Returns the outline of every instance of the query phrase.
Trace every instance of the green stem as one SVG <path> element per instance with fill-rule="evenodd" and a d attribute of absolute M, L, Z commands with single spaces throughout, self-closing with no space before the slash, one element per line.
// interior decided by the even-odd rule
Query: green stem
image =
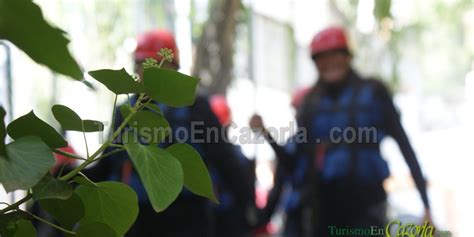
<path fill-rule="evenodd" d="M 87 177 L 86 175 L 81 172 L 78 172 L 78 175 L 81 176 L 89 182 L 95 185 L 95 186 L 99 186 L 94 183 L 96 182 L 94 182 Z M 73 182 L 74 181 L 69 181 L 69 183 Z M 77 182 L 76 182 L 76 183 L 80 184 Z"/>
<path fill-rule="evenodd" d="M 96 152 L 90 156 L 80 165 L 71 171 L 67 174 L 59 178 L 59 180 L 68 181 L 76 175 L 91 163 L 111 155 L 112 152 L 106 154 L 102 156 L 98 157 L 108 146 L 110 146 L 120 133 L 125 127 L 134 114 L 140 109 L 141 105 L 141 100 L 144 98 L 145 94 L 141 93 L 135 105 L 131 110 L 130 114 L 126 117 L 122 123 L 113 134 L 112 137 L 107 140 Z M 0 214 L 3 214 L 9 211 L 13 210 L 18 209 L 19 206 L 32 198 L 32 194 L 28 193 L 25 197 L 11 205 L 1 210 L 0 209 Z M 65 155 L 72 158 L 84 159 L 84 158 L 76 156 L 72 154 L 54 149 L 53 151 L 59 154 Z M 75 234 L 74 232 L 63 229 L 58 226 L 61 230 L 65 230 L 66 233 Z"/>
<path fill-rule="evenodd" d="M 125 147 L 122 147 L 122 148 L 114 150 L 108 153 L 102 155 L 96 158 L 94 161 L 98 161 L 104 158 L 120 152 L 125 150 Z"/>
<path fill-rule="evenodd" d="M 158 66 L 158 68 L 161 68 L 165 60 L 165 58 L 163 55 L 162 58 Z"/>
<path fill-rule="evenodd" d="M 86 159 L 82 157 L 75 154 L 74 154 L 67 152 L 57 149 L 52 149 L 53 152 L 58 154 L 63 155 L 70 158 L 82 160 L 86 160 Z"/>
<path fill-rule="evenodd" d="M 84 120 L 81 120 L 82 132 L 85 144 L 86 149 L 87 159 L 89 159 L 89 152 L 88 145 L 86 137 L 85 132 Z"/>
<path fill-rule="evenodd" d="M 115 95 L 113 107 L 112 119 L 111 124 L 111 131 L 115 130 L 114 129 L 115 124 L 116 108 L 117 100 L 118 96 L 116 93 Z"/>
<path fill-rule="evenodd" d="M 28 212 L 22 211 L 22 212 L 27 214 L 40 221 L 46 224 L 63 232 L 69 234 L 76 235 L 76 232 L 71 231 L 63 228 L 47 220 L 33 214 Z"/>
<path fill-rule="evenodd" d="M 111 147 L 124 148 L 124 146 L 119 144 L 110 144 Z"/>
<path fill-rule="evenodd" d="M 140 106 L 141 102 L 141 100 L 144 96 L 144 94 L 140 94 L 139 98 L 134 106 L 131 110 L 130 114 L 126 117 L 122 123 L 113 134 L 112 137 L 107 140 L 95 153 L 88 157 L 86 161 L 84 162 L 79 166 L 60 178 L 60 180 L 67 181 L 72 178 L 79 172 L 89 165 L 90 163 L 94 162 L 95 158 L 99 156 L 105 149 L 111 145 L 113 141 L 117 138 L 120 133 L 126 126 L 128 122 L 137 111 Z"/>
<path fill-rule="evenodd" d="M 0 214 L 3 214 L 9 211 L 17 209 L 20 205 L 29 200 L 32 196 L 29 192 L 26 196 L 13 204 L 12 204 L 5 208 L 0 211 Z"/>
<path fill-rule="evenodd" d="M 67 162 L 65 162 L 61 167 L 57 175 L 56 174 L 56 178 L 59 178 L 62 174 L 63 172 L 65 167 L 67 166 Z"/>

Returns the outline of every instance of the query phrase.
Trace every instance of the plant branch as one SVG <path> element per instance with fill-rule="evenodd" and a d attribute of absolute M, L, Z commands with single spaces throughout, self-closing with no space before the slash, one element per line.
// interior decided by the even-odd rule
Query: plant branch
<path fill-rule="evenodd" d="M 87 180 L 91 183 L 92 183 L 96 186 L 98 186 L 94 183 L 96 182 L 94 182 L 87 177 L 86 175 L 81 172 L 78 172 L 78 175 L 81 176 Z M 70 181 L 68 182 L 73 182 L 71 181 Z"/>
<path fill-rule="evenodd" d="M 64 155 L 71 158 L 80 159 L 85 161 L 77 167 L 65 175 L 59 178 L 59 180 L 68 181 L 80 172 L 91 163 L 104 158 L 121 151 L 126 148 L 121 148 L 103 155 L 99 156 L 105 149 L 111 145 L 113 141 L 117 138 L 120 133 L 126 126 L 128 122 L 133 116 L 136 112 L 143 108 L 142 101 L 145 97 L 145 93 L 141 93 L 135 105 L 131 109 L 130 113 L 124 120 L 121 124 L 109 139 L 95 152 L 90 156 L 88 155 L 87 159 L 85 159 L 76 155 L 56 149 L 53 149 L 53 152 Z M 9 211 L 18 209 L 19 206 L 32 198 L 32 194 L 28 193 L 25 197 L 1 210 L 0 209 L 0 214 L 4 214 Z M 38 219 L 40 217 L 32 216 L 43 222 L 47 224 L 51 224 L 52 226 L 70 234 L 75 234 L 75 232 L 70 231 L 57 226 L 52 223 L 46 223 L 46 220 L 42 219 Z M 83 129 L 85 124 L 82 124 Z M 84 139 L 86 139 L 85 134 L 84 135 Z M 86 149 L 87 147 L 87 140 L 86 142 Z"/>
<path fill-rule="evenodd" d="M 111 131 L 115 130 L 114 129 L 115 124 L 116 108 L 117 100 L 118 96 L 116 93 L 115 95 L 113 107 L 112 119 L 111 124 Z"/>
<path fill-rule="evenodd" d="M 88 145 L 85 133 L 85 129 L 84 122 L 85 121 L 81 120 L 82 132 L 85 144 L 86 149 L 87 159 L 89 159 L 89 152 Z"/>
<path fill-rule="evenodd" d="M 125 150 L 125 147 L 121 147 L 123 148 L 116 149 L 112 151 L 102 155 L 96 158 L 94 161 L 98 161 L 102 159 L 115 154 Z"/>
<path fill-rule="evenodd" d="M 76 235 L 76 232 L 71 231 L 63 228 L 47 220 L 35 215 L 35 214 L 28 212 L 20 210 L 21 212 L 25 213 L 38 220 L 46 224 L 63 232 L 69 234 Z"/>
<path fill-rule="evenodd" d="M 0 211 L 0 214 L 4 214 L 9 211 L 17 209 L 20 205 L 27 201 L 32 197 L 31 193 L 28 193 L 26 196 L 13 204 L 12 204 L 5 208 Z"/>
<path fill-rule="evenodd" d="M 86 160 L 86 159 L 82 157 L 75 154 L 74 154 L 67 152 L 57 149 L 52 149 L 53 152 L 70 158 L 82 160 Z"/>
<path fill-rule="evenodd" d="M 67 162 L 65 162 L 61 167 L 59 171 L 56 176 L 56 178 L 59 178 L 62 174 L 64 170 L 65 166 L 66 168 Z"/>
<path fill-rule="evenodd" d="M 136 103 L 133 108 L 132 108 L 130 113 L 124 120 L 121 124 L 109 139 L 93 154 L 87 158 L 87 160 L 79 166 L 65 175 L 60 178 L 60 180 L 67 181 L 72 178 L 91 163 L 95 161 L 95 160 L 106 148 L 110 146 L 115 139 L 120 135 L 121 131 L 125 128 L 128 122 L 132 117 L 138 110 L 140 106 L 142 100 L 144 96 L 143 92 L 139 97 Z"/>
<path fill-rule="evenodd" d="M 158 66 L 158 68 L 161 68 L 165 60 L 166 60 L 165 57 L 162 57 L 162 58 Z"/>
<path fill-rule="evenodd" d="M 115 144 L 113 143 L 109 145 L 112 147 L 123 148 L 124 148 L 124 146 L 119 144 Z"/>

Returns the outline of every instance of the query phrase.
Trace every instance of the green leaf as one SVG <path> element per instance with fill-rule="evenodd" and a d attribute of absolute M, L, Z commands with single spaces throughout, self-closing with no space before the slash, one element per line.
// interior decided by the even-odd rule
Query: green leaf
<path fill-rule="evenodd" d="M 164 140 L 167 137 L 171 130 L 169 123 L 164 116 L 158 114 L 152 111 L 147 110 L 143 110 L 135 113 L 132 117 L 128 122 L 129 127 L 137 130 L 140 135 L 145 139 L 147 143 L 157 144 Z M 125 105 L 120 106 L 120 111 L 123 117 L 127 117 L 131 112 L 128 104 L 123 104 Z"/>
<path fill-rule="evenodd" d="M 184 186 L 192 192 L 197 195 L 205 197 L 211 200 L 216 203 L 219 203 L 213 191 L 212 181 L 206 166 L 202 159 L 200 155 L 191 145 L 182 143 L 184 144 L 174 144 L 165 149 L 174 157 L 179 160 L 183 169 L 184 177 Z"/>
<path fill-rule="evenodd" d="M 53 198 L 64 200 L 68 199 L 72 194 L 73 190 L 70 184 L 64 181 L 53 178 L 49 173 L 43 177 L 32 189 L 33 193 L 33 198 L 36 200 L 44 199 Z"/>
<path fill-rule="evenodd" d="M 40 203 L 41 208 L 47 212 L 64 227 L 68 229 L 72 229 L 72 228 L 84 215 L 84 205 L 80 197 L 74 192 L 69 198 L 65 200 L 55 199 L 45 199 L 39 200 L 39 205 Z"/>
<path fill-rule="evenodd" d="M 82 224 L 77 228 L 76 232 L 76 236 L 79 237 L 115 237 L 117 236 L 114 230 L 109 226 L 103 223 L 96 222 L 93 222 L 89 223 Z"/>
<path fill-rule="evenodd" d="M 77 63 L 70 54 L 67 47 L 69 41 L 65 36 L 62 30 L 48 24 L 45 20 L 39 7 L 30 0 L 0 0 L 0 39 L 4 39 L 8 40 L 21 49 L 36 62 L 45 65 L 54 71 L 71 77 L 78 80 L 82 80 L 82 73 Z"/>
<path fill-rule="evenodd" d="M 25 214 L 25 212 L 19 211 L 16 211 L 12 212 L 8 212 L 10 213 L 0 215 L 0 236 L 5 237 L 19 236 L 14 234 L 16 234 L 18 230 L 18 225 L 21 220 L 28 222 L 26 219 L 30 217 Z M 22 232 L 27 229 L 25 224 L 19 224 L 24 227 L 22 227 L 23 231 L 20 231 L 18 234 L 21 234 Z"/>
<path fill-rule="evenodd" d="M 145 87 L 141 84 L 137 82 L 128 74 L 124 68 L 120 70 L 113 70 L 107 69 L 92 71 L 88 72 L 90 76 L 91 76 L 104 85 L 110 90 L 116 94 L 142 93 L 146 93 Z"/>
<path fill-rule="evenodd" d="M 49 147 L 53 148 L 57 148 L 66 147 L 68 143 L 64 139 L 55 129 L 45 122 L 36 116 L 32 110 L 31 112 L 18 118 L 9 124 L 7 128 L 8 133 L 13 139 L 17 139 L 26 136 L 36 136 L 42 139 Z"/>
<path fill-rule="evenodd" d="M 14 235 L 12 236 L 17 237 L 36 237 L 36 230 L 30 221 L 23 219 L 21 219 L 17 221 L 16 226 L 16 230 Z"/>
<path fill-rule="evenodd" d="M 6 112 L 3 107 L 4 106 L 0 106 L 0 140 L 1 138 L 0 145 L 0 157 L 7 157 L 6 147 L 5 142 L 6 133 L 5 126 L 4 118 L 6 114 Z"/>
<path fill-rule="evenodd" d="M 153 103 L 146 103 L 145 106 L 147 109 L 156 113 L 159 115 L 162 115 L 163 117 L 163 113 L 160 107 Z"/>
<path fill-rule="evenodd" d="M 136 193 L 130 187 L 123 183 L 117 182 L 100 182 L 96 184 L 100 187 L 94 187 L 82 185 L 78 186 L 75 191 L 81 198 L 85 207 L 85 215 L 79 223 L 84 223 L 99 222 L 107 225 L 114 229 L 117 236 L 123 236 L 133 224 L 138 214 L 138 201 Z"/>
<path fill-rule="evenodd" d="M 20 189 L 26 190 L 34 186 L 49 170 L 55 163 L 54 157 L 50 149 L 40 138 L 28 136 L 26 137 L 22 137 L 9 144 L 6 146 L 8 159 L 0 159 L 0 182 L 4 187 L 7 192 L 9 192 Z"/>
<path fill-rule="evenodd" d="M 89 120 L 82 120 L 79 115 L 72 110 L 66 106 L 62 105 L 53 105 L 52 110 L 53 114 L 56 119 L 61 125 L 64 130 L 91 132 L 103 131 L 104 126 L 101 121 Z"/>
<path fill-rule="evenodd" d="M 126 149 L 134 165 L 147 192 L 148 196 L 155 211 L 160 212 L 166 209 L 177 197 L 182 190 L 183 182 L 183 171 L 180 163 L 178 160 L 165 150 L 153 145 L 147 146 L 131 141 L 133 139 L 128 139 L 125 143 Z M 130 133 L 128 137 L 132 136 Z"/>
<path fill-rule="evenodd" d="M 86 176 L 82 173 L 79 173 L 80 175 L 73 178 L 73 181 L 77 183 L 78 184 L 80 184 L 93 187 L 98 187 L 98 185 L 94 182 L 92 181 Z"/>
<path fill-rule="evenodd" d="M 185 75 L 173 70 L 157 68 L 146 68 L 143 75 L 144 80 L 144 84 L 149 93 L 150 97 L 157 101 L 173 107 L 179 107 L 192 105 L 194 103 L 196 90 L 199 79 Z"/>

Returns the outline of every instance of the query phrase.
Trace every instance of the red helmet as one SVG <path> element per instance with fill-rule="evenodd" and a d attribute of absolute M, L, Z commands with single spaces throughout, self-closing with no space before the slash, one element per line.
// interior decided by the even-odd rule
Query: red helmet
<path fill-rule="evenodd" d="M 231 123 L 231 111 L 226 99 L 224 95 L 215 95 L 210 98 L 210 103 L 212 111 L 214 112 L 218 119 L 221 124 L 225 126 Z"/>
<path fill-rule="evenodd" d="M 344 29 L 340 27 L 330 27 L 323 30 L 316 34 L 312 40 L 310 47 L 311 49 L 311 55 L 313 56 L 320 53 L 333 50 L 340 49 L 348 49 L 347 39 L 346 34 Z"/>
<path fill-rule="evenodd" d="M 172 33 L 166 30 L 154 30 L 156 31 L 151 31 L 140 34 L 137 39 L 137 45 L 134 56 L 135 56 L 135 61 L 139 62 L 145 60 L 145 58 L 153 58 L 159 61 L 162 59 L 157 53 L 163 48 L 167 48 L 171 49 L 174 55 L 173 62 L 175 65 L 179 66 L 179 52 L 176 44 L 175 39 Z"/>

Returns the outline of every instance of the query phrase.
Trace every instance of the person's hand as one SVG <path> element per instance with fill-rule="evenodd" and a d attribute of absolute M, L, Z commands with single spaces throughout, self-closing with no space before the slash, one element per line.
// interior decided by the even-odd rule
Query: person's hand
<path fill-rule="evenodd" d="M 423 224 L 426 222 L 428 222 L 428 225 L 433 226 L 434 226 L 434 224 L 432 220 L 432 216 L 430 210 L 431 209 L 425 208 L 423 220 L 423 221 L 422 225 Z"/>
<path fill-rule="evenodd" d="M 252 130 L 255 131 L 263 132 L 265 128 L 264 127 L 263 121 L 261 117 L 261 116 L 260 116 L 256 114 L 252 116 L 249 122 L 249 125 Z"/>

